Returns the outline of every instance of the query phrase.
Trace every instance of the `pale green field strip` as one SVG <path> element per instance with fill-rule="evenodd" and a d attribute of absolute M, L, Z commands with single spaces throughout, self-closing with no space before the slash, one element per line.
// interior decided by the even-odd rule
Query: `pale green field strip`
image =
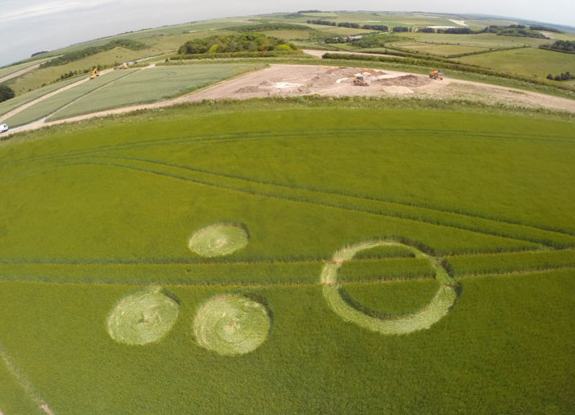
<path fill-rule="evenodd" d="M 64 87 L 71 84 L 79 81 L 82 77 L 75 77 L 73 78 L 40 88 L 35 90 L 15 97 L 9 100 L 0 103 L 0 115 L 3 115 L 21 106 L 37 99 L 41 97 Z"/>
<path fill-rule="evenodd" d="M 142 70 L 130 77 L 115 83 L 113 88 L 107 88 L 93 93 L 79 101 L 75 105 L 64 109 L 48 119 L 49 121 L 67 118 L 74 116 L 115 108 L 137 104 L 149 103 L 182 95 L 225 79 L 262 67 L 262 65 L 252 64 L 193 64 L 178 66 L 160 66 Z"/>
<path fill-rule="evenodd" d="M 3 78 L 9 75 L 13 74 L 17 72 L 45 62 L 50 59 L 39 59 L 15 65 L 8 66 L 6 67 L 0 68 L 0 78 Z"/>
<path fill-rule="evenodd" d="M 553 41 L 541 39 L 512 37 L 508 36 L 499 36 L 495 34 L 464 35 L 446 34 L 429 34 L 420 32 L 418 33 L 409 33 L 403 36 L 416 39 L 423 42 L 438 43 L 444 43 L 484 48 L 495 48 L 499 49 L 514 46 L 518 46 L 529 45 L 533 47 L 537 47 L 542 44 L 548 43 L 552 43 Z"/>
<path fill-rule="evenodd" d="M 455 44 L 446 44 L 424 43 L 419 43 L 402 42 L 390 44 L 391 46 L 412 51 L 416 51 L 438 55 L 442 56 L 463 53 L 486 51 L 490 50 L 484 47 L 459 45 Z"/>
<path fill-rule="evenodd" d="M 572 72 L 575 65 L 575 55 L 550 51 L 541 49 L 529 48 L 506 51 L 496 52 L 485 55 L 477 55 L 458 58 L 461 62 L 489 68 L 505 72 L 514 73 L 529 76 L 538 76 L 544 78 L 550 73 L 556 75 L 566 72 Z"/>
<path fill-rule="evenodd" d="M 533 228 L 529 226 L 512 224 L 453 213 L 433 211 L 429 209 L 375 200 L 369 197 L 349 196 L 296 186 L 290 186 L 269 182 L 265 182 L 218 172 L 208 171 L 187 166 L 135 158 L 110 156 L 112 160 L 119 159 L 119 162 L 101 163 L 105 165 L 119 167 L 166 176 L 199 184 L 265 196 L 332 207 L 347 210 L 355 210 L 372 214 L 397 217 L 409 220 L 414 220 L 447 227 L 452 227 L 469 231 L 560 247 L 575 245 L 575 237 L 571 235 Z M 87 166 L 93 162 L 86 162 Z M 92 165 L 98 165 L 97 161 Z"/>
<path fill-rule="evenodd" d="M 23 261 L 0 261 L 0 279 L 8 281 L 35 281 L 59 283 L 115 284 L 148 285 L 158 283 L 167 285 L 246 286 L 318 285 L 322 266 L 329 258 L 317 258 L 286 260 L 255 260 L 231 259 L 225 262 L 198 263 L 183 259 L 170 263 L 168 259 L 153 263 L 143 258 L 136 261 L 117 262 L 104 260 L 88 262 L 42 261 L 35 263 Z M 483 255 L 462 255 L 446 257 L 453 270 L 455 279 L 477 276 L 512 273 L 522 273 L 565 268 L 575 268 L 575 254 L 573 250 L 550 251 L 537 251 L 513 252 Z M 339 279 L 345 283 L 383 283 L 391 281 L 425 281 L 433 278 L 435 274 L 426 261 L 415 258 L 364 258 L 358 257 L 344 264 L 339 271 Z"/>
<path fill-rule="evenodd" d="M 47 99 L 37 104 L 30 107 L 6 120 L 9 125 L 20 126 L 35 121 L 48 116 L 54 113 L 60 109 L 75 102 L 79 97 L 88 96 L 95 91 L 105 87 L 122 78 L 134 74 L 137 70 L 133 70 L 115 71 L 91 80 Z"/>

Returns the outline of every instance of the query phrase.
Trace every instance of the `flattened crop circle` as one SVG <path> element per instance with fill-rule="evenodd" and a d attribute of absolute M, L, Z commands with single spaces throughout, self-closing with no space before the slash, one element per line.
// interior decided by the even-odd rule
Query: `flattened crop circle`
<path fill-rule="evenodd" d="M 191 251 L 199 255 L 206 257 L 213 257 L 229 255 L 236 251 L 245 247 L 249 241 L 249 237 L 248 233 L 244 227 L 240 225 L 229 223 L 219 223 L 201 229 L 195 232 L 189 240 L 188 246 Z"/>
<path fill-rule="evenodd" d="M 107 325 L 108 332 L 112 339 L 120 343 L 130 345 L 143 345 L 159 341 L 172 329 L 177 319 L 179 311 L 179 303 L 158 286 L 149 288 L 127 296 L 120 300 L 108 316 Z"/>
<path fill-rule="evenodd" d="M 344 248 L 335 253 L 330 261 L 323 268 L 320 280 L 323 286 L 323 295 L 331 309 L 344 320 L 356 324 L 361 327 L 387 335 L 397 334 L 396 335 L 406 334 L 416 331 L 429 328 L 443 318 L 455 304 L 458 296 L 455 282 L 443 267 L 437 259 L 409 245 L 390 239 L 384 239 L 357 244 Z M 417 258 L 425 258 L 435 271 L 440 287 L 431 302 L 423 309 L 414 313 L 395 317 L 371 316 L 349 304 L 342 296 L 343 287 L 337 280 L 338 272 L 344 262 L 351 260 L 359 251 L 383 246 L 392 246 L 408 248 Z"/>
<path fill-rule="evenodd" d="M 269 336 L 272 322 L 270 312 L 264 303 L 242 295 L 231 294 L 210 299 L 200 307 L 193 322 L 193 331 L 197 344 L 204 348 L 222 355 L 239 355 L 251 352 L 258 348 Z"/>

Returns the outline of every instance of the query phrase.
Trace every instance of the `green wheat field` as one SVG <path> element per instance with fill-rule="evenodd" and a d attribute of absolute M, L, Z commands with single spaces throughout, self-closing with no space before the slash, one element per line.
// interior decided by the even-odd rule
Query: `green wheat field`
<path fill-rule="evenodd" d="M 266 414 L 574 414 L 575 410 L 575 121 L 558 115 L 414 102 L 308 99 L 207 103 L 91 121 L 24 134 L 0 143 L 0 340 L 0 409 L 9 414 Z"/>

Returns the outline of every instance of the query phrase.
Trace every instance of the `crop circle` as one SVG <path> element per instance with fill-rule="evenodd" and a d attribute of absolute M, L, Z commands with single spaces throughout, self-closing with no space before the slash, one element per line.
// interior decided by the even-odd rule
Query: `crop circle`
<path fill-rule="evenodd" d="M 227 356 L 246 354 L 255 350 L 266 340 L 270 333 L 272 321 L 270 312 L 266 305 L 259 301 L 242 295 L 231 294 L 213 298 L 204 303 L 199 309 L 193 322 L 193 332 L 197 344 L 206 349 Z"/>
<path fill-rule="evenodd" d="M 195 232 L 189 240 L 188 246 L 191 251 L 203 257 L 213 257 L 230 255 L 236 251 L 245 247 L 249 241 L 249 235 L 245 227 L 241 225 L 230 223 L 218 223 L 201 229 Z"/>
<path fill-rule="evenodd" d="M 324 297 L 332 310 L 344 320 L 356 324 L 361 327 L 387 335 L 399 335 L 429 328 L 443 318 L 455 304 L 458 296 L 456 283 L 435 257 L 429 255 L 414 247 L 392 239 L 385 239 L 361 243 L 344 248 L 335 253 L 330 261 L 323 268 L 320 280 Z M 365 250 L 385 246 L 403 247 L 408 249 L 418 258 L 424 258 L 435 271 L 435 277 L 441 286 L 429 304 L 418 312 L 396 316 L 377 316 L 369 315 L 350 304 L 342 295 L 343 286 L 337 281 L 338 272 L 344 262 L 351 260 L 359 252 Z"/>
<path fill-rule="evenodd" d="M 160 287 L 151 287 L 122 298 L 108 316 L 107 325 L 108 332 L 112 339 L 119 343 L 130 345 L 144 345 L 159 341 L 172 329 L 177 319 L 179 311 L 179 302 Z"/>

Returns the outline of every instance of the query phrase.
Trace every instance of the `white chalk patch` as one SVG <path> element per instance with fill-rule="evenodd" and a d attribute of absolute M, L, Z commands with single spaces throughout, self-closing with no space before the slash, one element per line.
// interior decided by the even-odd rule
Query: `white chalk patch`
<path fill-rule="evenodd" d="M 302 84 L 293 83 L 285 82 L 278 82 L 274 84 L 274 87 L 280 89 L 284 89 L 297 88 L 303 86 Z"/>
<path fill-rule="evenodd" d="M 466 26 L 468 26 L 465 22 L 465 20 L 456 20 L 450 19 L 450 21 L 460 26 L 468 27 Z"/>

